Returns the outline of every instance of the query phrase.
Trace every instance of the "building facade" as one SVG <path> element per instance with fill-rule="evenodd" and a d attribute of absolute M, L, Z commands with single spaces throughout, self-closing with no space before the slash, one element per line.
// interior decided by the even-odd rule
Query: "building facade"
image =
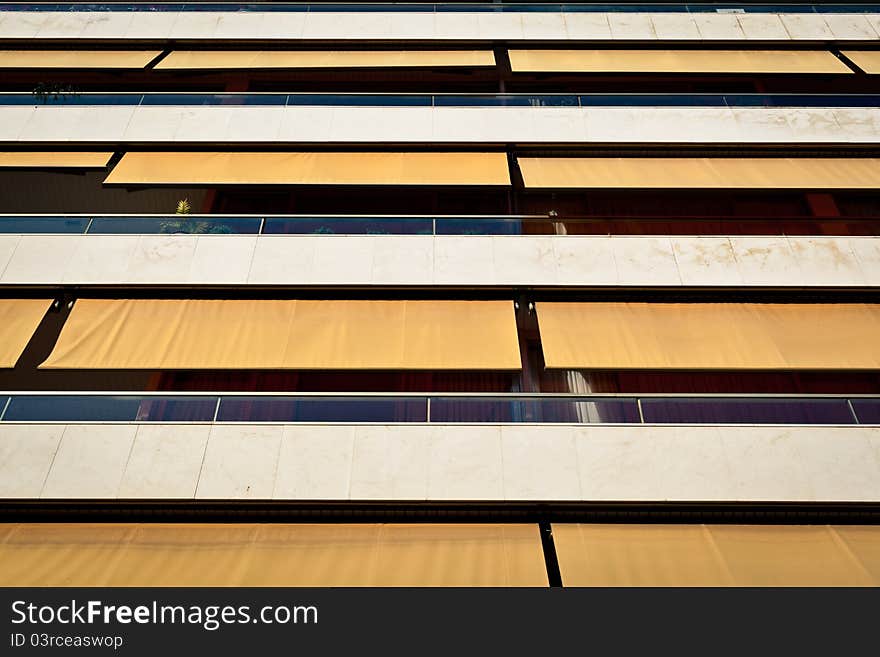
<path fill-rule="evenodd" d="M 614 4 L 0 3 L 0 570 L 3 585 L 546 586 L 665 586 L 878 585 L 880 571 L 880 5 Z"/>

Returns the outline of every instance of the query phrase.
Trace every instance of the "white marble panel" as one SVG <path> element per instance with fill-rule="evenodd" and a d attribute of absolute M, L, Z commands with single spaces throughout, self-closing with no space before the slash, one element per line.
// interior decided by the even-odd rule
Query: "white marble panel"
<path fill-rule="evenodd" d="M 198 237 L 187 280 L 192 283 L 216 284 L 223 283 L 246 284 L 258 238 L 250 235 L 200 235 Z"/>
<path fill-rule="evenodd" d="M 432 142 L 432 109 L 428 107 L 345 107 L 328 108 L 331 114 L 331 125 L 329 141 L 370 142 Z"/>
<path fill-rule="evenodd" d="M 608 14 L 604 13 L 583 12 L 585 13 L 565 13 L 564 17 L 566 30 L 569 40 L 583 40 L 588 41 L 611 40 L 611 31 L 608 19 Z"/>
<path fill-rule="evenodd" d="M 392 35 L 390 18 L 386 12 L 356 12 L 348 13 L 326 12 L 310 12 L 305 15 L 305 21 L 303 32 L 303 39 L 332 39 L 336 40 L 357 39 L 390 39 Z"/>
<path fill-rule="evenodd" d="M 337 284 L 368 283 L 371 278 L 374 260 L 373 251 L 377 240 L 383 237 L 363 236 L 329 236 L 322 238 L 315 238 L 314 255 L 311 280 L 312 284 Z"/>
<path fill-rule="evenodd" d="M 32 117 L 35 111 L 35 106 L 5 106 L 0 108 L 0 140 L 5 141 L 17 141 L 23 128 Z"/>
<path fill-rule="evenodd" d="M 867 20 L 874 31 L 880 36 L 880 14 L 865 14 L 864 16 Z"/>
<path fill-rule="evenodd" d="M 62 498 L 113 498 L 117 496 L 123 473 L 133 444 L 137 426 L 133 424 L 127 425 L 98 425 L 78 424 L 66 426 L 53 462 L 41 494 L 43 499 Z"/>
<path fill-rule="evenodd" d="M 216 425 L 212 427 L 197 487 L 196 498 L 249 499 L 268 499 L 272 497 L 279 458 L 283 427 L 263 425 Z"/>
<path fill-rule="evenodd" d="M 623 12 L 620 13 L 609 13 L 608 17 L 612 38 L 616 40 L 657 40 L 650 14 Z"/>
<path fill-rule="evenodd" d="M 130 260 L 126 273 L 126 280 L 131 282 L 146 283 L 173 283 L 186 280 L 191 268 L 198 237 L 194 235 L 146 235 L 140 237 Z"/>
<path fill-rule="evenodd" d="M 261 31 L 267 23 L 265 14 L 254 12 L 225 12 L 220 15 L 213 33 L 213 39 L 252 39 L 257 35 L 262 35 Z"/>
<path fill-rule="evenodd" d="M 82 31 L 79 36 L 82 38 L 98 38 L 119 39 L 124 38 L 132 22 L 138 14 L 134 12 L 90 12 L 86 23 Z"/>
<path fill-rule="evenodd" d="M 850 502 L 877 501 L 880 497 L 880 462 L 869 437 L 874 431 L 853 427 L 804 427 L 797 432 L 796 450 L 806 478 L 816 500 Z"/>
<path fill-rule="evenodd" d="M 284 428 L 273 495 L 273 499 L 319 500 L 339 500 L 348 499 L 351 479 L 355 427 L 351 426 L 288 426 Z"/>
<path fill-rule="evenodd" d="M 21 236 L 12 234 L 0 234 L 0 281 L 4 281 L 4 274 L 8 264 L 12 258 L 13 254 L 21 239 Z"/>
<path fill-rule="evenodd" d="M 880 239 L 872 237 L 850 237 L 849 244 L 858 261 L 860 270 L 865 283 L 870 286 L 880 286 Z"/>
<path fill-rule="evenodd" d="M 708 40 L 740 40 L 746 38 L 740 25 L 736 14 L 729 14 L 705 13 L 699 12 L 691 15 L 694 20 L 703 39 Z"/>
<path fill-rule="evenodd" d="M 530 123 L 531 131 L 530 138 L 537 142 L 583 142 L 587 140 L 587 133 L 584 118 L 584 110 L 579 108 L 559 107 L 530 109 L 532 118 Z"/>
<path fill-rule="evenodd" d="M 797 108 L 790 111 L 787 115 L 787 121 L 793 132 L 796 142 L 841 142 L 847 140 L 836 119 L 833 108 Z"/>
<path fill-rule="evenodd" d="M 523 19 L 521 14 L 509 12 L 500 13 L 494 12 L 487 12 L 474 15 L 481 39 L 502 40 L 522 40 L 524 35 Z M 438 38 L 443 38 L 443 34 L 437 33 Z"/>
<path fill-rule="evenodd" d="M 430 443 L 429 435 L 423 426 L 363 426 L 356 428 L 352 465 L 350 496 L 352 500 L 387 500 L 398 499 L 423 500 L 427 498 L 428 459 Z"/>
<path fill-rule="evenodd" d="M 822 16 L 818 16 L 813 14 L 783 14 L 780 17 L 788 33 L 792 39 L 799 40 L 829 40 L 835 38 L 831 30 L 825 21 Z"/>
<path fill-rule="evenodd" d="M 495 280 L 497 284 L 512 285 L 555 285 L 557 281 L 556 272 L 556 259 L 553 246 L 553 237 L 529 237 L 524 239 L 520 236 L 492 236 L 495 271 Z"/>
<path fill-rule="evenodd" d="M 685 13 L 664 12 L 650 14 L 650 19 L 655 33 L 658 39 L 671 40 L 698 40 L 702 38 L 693 14 Z"/>
<path fill-rule="evenodd" d="M 0 498 L 39 498 L 52 462 L 54 458 L 64 429 L 64 425 L 18 425 L 10 424 L 0 428 Z"/>
<path fill-rule="evenodd" d="M 563 236 L 553 238 L 552 244 L 556 262 L 557 285 L 616 285 L 619 279 L 610 237 L 602 236 Z"/>
<path fill-rule="evenodd" d="M 566 29 L 563 15 L 561 13 L 539 12 L 526 12 L 521 14 L 523 38 L 529 40 L 558 40 L 566 38 Z"/>
<path fill-rule="evenodd" d="M 495 14 L 448 12 L 437 12 L 435 16 L 435 35 L 438 40 L 471 40 L 499 38 L 501 32 L 500 25 L 496 28 L 492 18 Z M 509 28 L 509 22 L 505 27 Z"/>
<path fill-rule="evenodd" d="M 135 110 L 135 106 L 91 106 L 88 110 L 72 128 L 68 138 L 72 141 L 91 142 L 112 142 L 123 141 L 127 129 Z"/>
<path fill-rule="evenodd" d="M 838 237 L 789 237 L 788 241 L 792 252 L 798 262 L 802 284 L 822 286 L 864 286 L 865 282 L 858 260 L 852 250 L 848 238 Z"/>
<path fill-rule="evenodd" d="M 432 12 L 399 12 L 390 14 L 390 20 L 391 34 L 394 39 L 427 40 L 434 39 L 436 34 L 435 27 L 435 14 Z"/>
<path fill-rule="evenodd" d="M 681 280 L 669 237 L 660 237 L 646 236 L 633 239 L 625 236 L 614 236 L 610 240 L 616 263 L 620 285 L 681 285 Z"/>
<path fill-rule="evenodd" d="M 216 106 L 198 106 L 194 107 L 180 108 L 180 121 L 172 139 L 178 142 L 207 142 L 214 143 L 223 141 L 228 132 L 228 126 L 232 115 L 237 114 L 239 110 L 235 108 Z"/>
<path fill-rule="evenodd" d="M 79 238 L 64 275 L 63 282 L 72 284 L 91 283 L 117 283 L 125 280 L 128 265 L 137 245 L 139 237 L 135 235 L 84 235 Z M 37 236 L 24 235 L 22 241 L 29 241 Z"/>
<path fill-rule="evenodd" d="M 124 139 L 131 142 L 148 141 L 172 141 L 179 129 L 184 117 L 188 112 L 187 108 L 171 106 L 140 106 L 135 108 L 124 134 Z"/>
<path fill-rule="evenodd" d="M 211 428 L 209 424 L 197 425 L 172 424 L 168 425 L 143 424 L 138 426 L 133 447 L 124 472 L 118 494 L 119 498 L 169 498 L 190 499 L 194 498 Z"/>
<path fill-rule="evenodd" d="M 796 141 L 793 129 L 787 118 L 792 112 L 791 108 L 735 107 L 732 111 L 738 125 L 739 137 L 744 143 L 777 142 L 791 142 Z"/>
<path fill-rule="evenodd" d="M 283 107 L 278 135 L 278 142 L 318 142 L 329 141 L 331 136 L 332 114 L 332 108 L 315 106 Z"/>
<path fill-rule="evenodd" d="M 169 37 L 174 26 L 178 18 L 180 12 L 137 12 L 124 34 L 126 39 L 163 39 Z"/>
<path fill-rule="evenodd" d="M 786 30 L 779 15 L 775 14 L 751 13 L 737 14 L 737 19 L 746 39 L 759 40 L 790 40 L 790 36 Z"/>
<path fill-rule="evenodd" d="M 5 38 L 33 38 L 42 27 L 49 17 L 49 12 L 4 12 L 0 19 L 0 37 Z"/>
<path fill-rule="evenodd" d="M 311 236 L 277 235 L 268 236 L 263 235 L 257 241 L 248 278 L 249 284 L 282 284 L 293 285 L 310 283 L 313 279 L 313 266 L 315 258 L 315 246 L 318 238 Z"/>
<path fill-rule="evenodd" d="M 726 427 L 720 433 L 722 446 L 729 467 L 732 485 L 727 498 L 738 501 L 810 501 L 816 499 L 798 449 L 798 440 L 805 428 L 785 427 Z"/>
<path fill-rule="evenodd" d="M 285 113 L 285 107 L 252 107 L 242 106 L 229 113 L 224 135 L 221 141 L 232 142 L 272 142 L 277 141 Z"/>
<path fill-rule="evenodd" d="M 213 38 L 217 29 L 220 19 L 224 14 L 219 12 L 183 11 L 177 15 L 177 18 L 172 27 L 169 36 L 173 39 L 209 39 Z"/>
<path fill-rule="evenodd" d="M 842 135 L 840 141 L 849 141 L 875 143 L 880 139 L 880 112 L 872 108 L 834 108 L 832 113 L 838 124 Z"/>
<path fill-rule="evenodd" d="M 384 236 L 374 240 L 371 284 L 378 285 L 404 284 L 409 285 L 431 285 L 433 281 L 434 250 L 433 237 L 425 236 L 409 235 L 405 236 Z"/>
<path fill-rule="evenodd" d="M 662 474 L 655 464 L 665 456 L 659 452 L 659 444 L 653 440 L 656 435 L 663 432 L 665 428 L 647 427 L 579 427 L 572 429 L 576 448 L 582 499 L 593 501 L 624 501 L 655 500 L 662 497 Z"/>
<path fill-rule="evenodd" d="M 801 274 L 797 260 L 792 252 L 788 242 L 784 237 L 749 237 L 731 236 L 730 240 L 744 284 L 763 286 L 786 285 L 796 286 L 801 284 Z"/>
<path fill-rule="evenodd" d="M 555 501 L 578 500 L 582 498 L 574 428 L 569 427 L 525 426 L 506 425 L 501 430 L 504 499 L 508 501 L 549 500 Z"/>
<path fill-rule="evenodd" d="M 47 16 L 36 33 L 35 37 L 40 39 L 63 38 L 75 38 L 80 36 L 89 20 L 89 15 L 85 12 L 47 12 Z"/>
<path fill-rule="evenodd" d="M 434 283 L 438 285 L 450 285 L 473 284 L 475 280 L 487 285 L 495 284 L 495 272 L 492 236 L 437 236 L 434 241 Z"/>
<path fill-rule="evenodd" d="M 293 40 L 300 39 L 302 36 L 306 18 L 306 12 L 268 12 L 260 14 L 262 21 L 258 29 L 258 33 L 261 39 Z"/>
<path fill-rule="evenodd" d="M 435 426 L 430 429 L 430 449 L 428 471 L 428 500 L 503 500 L 501 429 L 498 425 L 477 426 Z"/>
<path fill-rule="evenodd" d="M 737 286 L 743 283 L 730 242 L 727 237 L 670 237 L 673 248 L 682 284 L 686 286 Z"/>
<path fill-rule="evenodd" d="M 6 284 L 56 283 L 63 280 L 64 274 L 82 236 L 78 235 L 34 235 L 20 241 L 8 263 L 0 280 Z"/>
<path fill-rule="evenodd" d="M 730 499 L 733 477 L 721 443 L 721 436 L 727 428 L 690 426 L 692 427 L 651 427 L 651 436 L 640 436 L 642 441 L 654 441 L 653 447 L 655 459 L 653 466 L 659 485 L 658 493 L 655 499 L 674 501 L 721 501 Z"/>
<path fill-rule="evenodd" d="M 69 141 L 75 138 L 75 130 L 78 125 L 89 121 L 88 117 L 91 109 L 84 106 L 63 106 L 53 105 L 47 106 L 37 105 L 27 122 L 23 125 L 19 133 L 19 139 L 23 141 Z"/>
<path fill-rule="evenodd" d="M 880 34 L 871 24 L 864 14 L 839 14 L 829 13 L 822 16 L 829 27 L 834 39 L 843 40 L 877 40 Z"/>

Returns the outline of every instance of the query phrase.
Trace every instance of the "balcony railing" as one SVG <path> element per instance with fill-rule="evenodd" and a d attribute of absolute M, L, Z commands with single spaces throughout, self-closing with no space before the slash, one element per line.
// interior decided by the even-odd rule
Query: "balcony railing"
<path fill-rule="evenodd" d="M 690 235 L 854 235 L 871 236 L 880 234 L 880 217 L 791 217 L 625 216 L 603 217 L 528 215 L 256 215 L 194 214 L 182 215 L 113 214 L 109 215 L 0 214 L 0 234 L 139 235 L 169 234 L 239 235 L 420 235 L 432 236 L 453 235 L 670 235 L 677 231 Z"/>
<path fill-rule="evenodd" d="M 868 4 L 827 5 L 823 4 L 732 4 L 618 3 L 596 4 L 460 3 L 293 3 L 125 3 L 41 3 L 0 3 L 0 11 L 94 12 L 98 11 L 189 12 L 529 12 L 561 13 L 590 12 L 614 13 L 625 12 L 726 13 L 880 13 L 880 5 Z"/>
<path fill-rule="evenodd" d="M 227 93 L 145 93 L 13 92 L 0 94 L 0 106 L 43 105 L 130 106 L 273 106 L 280 107 L 316 106 L 473 107 L 573 108 L 600 107 L 824 107 L 880 107 L 880 94 L 771 94 L 749 93 L 734 94 L 648 93 L 601 93 L 585 95 L 561 94 L 420 94 L 306 93 L 288 94 L 269 92 Z"/>
<path fill-rule="evenodd" d="M 33 423 L 150 423 L 334 423 L 419 424 L 430 423 L 499 424 L 518 423 L 553 424 L 701 424 L 796 425 L 880 425 L 880 396 L 705 395 L 701 396 L 674 395 L 478 394 L 468 393 L 435 395 L 418 393 L 373 394 L 355 393 L 350 394 L 300 393 L 293 394 L 115 393 L 68 393 L 25 392 L 0 394 L 0 423 L 22 422 Z"/>

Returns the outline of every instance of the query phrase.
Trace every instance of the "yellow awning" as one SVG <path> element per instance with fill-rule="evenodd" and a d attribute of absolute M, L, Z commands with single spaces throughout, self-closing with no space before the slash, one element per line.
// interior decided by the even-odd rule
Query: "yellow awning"
<path fill-rule="evenodd" d="M 880 158 L 717 158 L 622 158 L 608 157 L 586 158 L 533 158 L 519 157 L 518 162 L 527 188 L 705 188 L 786 189 L 880 189 Z"/>
<path fill-rule="evenodd" d="M 710 525 L 614 524 L 553 524 L 552 531 L 564 586 L 777 586 L 879 586 L 880 558 L 880 526 Z"/>
<path fill-rule="evenodd" d="M 399 152 L 232 152 L 135 152 L 125 154 L 106 179 L 104 184 L 147 185 L 215 185 L 220 184 L 259 185 L 510 185 L 507 156 L 503 153 Z"/>
<path fill-rule="evenodd" d="M 538 527 L 526 524 L 206 524 L 74 524 L 0 524 L 0 586 L 144 586 L 318 586 L 548 586 Z"/>
<path fill-rule="evenodd" d="M 0 167 L 5 168 L 104 168 L 114 153 L 100 152 L 22 152 L 0 152 Z"/>
<path fill-rule="evenodd" d="M 709 369 L 724 370 L 747 369 L 845 369 L 861 370 L 880 369 L 880 305 L 855 303 L 828 304 L 690 303 L 630 303 L 618 302 L 562 303 L 538 302 L 536 306 L 545 363 L 548 368 L 585 369 Z"/>
<path fill-rule="evenodd" d="M 511 301 L 383 300 L 243 300 L 78 299 L 44 368 L 125 369 L 377 369 L 512 370 L 521 368 L 514 309 Z"/>
<path fill-rule="evenodd" d="M 483 67 L 495 65 L 494 53 L 490 50 L 378 51 L 237 51 L 224 50 L 202 51 L 179 51 L 175 50 L 157 64 L 156 69 L 222 69 L 331 68 L 466 67 Z"/>
<path fill-rule="evenodd" d="M 51 299 L 0 299 L 0 368 L 13 368 L 44 316 L 53 302 Z"/>
<path fill-rule="evenodd" d="M 854 72 L 828 51 L 792 50 L 610 50 L 509 50 L 512 72 L 621 73 L 801 73 L 816 74 Z"/>
<path fill-rule="evenodd" d="M 143 68 L 159 55 L 162 51 L 104 50 L 0 50 L 0 68 L 12 69 L 33 68 L 64 68 L 75 69 L 80 68 L 133 69 Z"/>
<path fill-rule="evenodd" d="M 841 51 L 843 55 L 847 57 L 866 73 L 871 74 L 876 74 L 880 73 L 880 51 Z"/>

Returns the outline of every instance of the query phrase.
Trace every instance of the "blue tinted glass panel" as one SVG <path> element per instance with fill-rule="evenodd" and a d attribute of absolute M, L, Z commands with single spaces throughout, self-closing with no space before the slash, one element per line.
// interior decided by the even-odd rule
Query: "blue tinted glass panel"
<path fill-rule="evenodd" d="M 545 399 L 523 398 L 455 398 L 431 397 L 431 422 L 519 423 L 639 423 L 638 407 L 635 399 L 608 399 L 554 398 Z"/>
<path fill-rule="evenodd" d="M 790 424 L 854 424 L 855 420 L 845 399 L 797 399 L 775 398 L 771 399 L 749 398 L 643 398 L 641 404 L 645 422 L 650 423 Z"/>
<path fill-rule="evenodd" d="M 880 96 L 868 94 L 848 95 L 835 95 L 817 94 L 813 95 L 795 94 L 738 94 L 724 96 L 729 106 L 768 107 L 880 107 Z"/>
<path fill-rule="evenodd" d="M 724 96 L 711 94 L 598 94 L 581 96 L 580 101 L 581 106 L 645 106 L 649 107 L 672 106 L 722 106 L 726 104 Z"/>
<path fill-rule="evenodd" d="M 286 94 L 214 94 L 182 93 L 180 94 L 144 94 L 142 104 L 149 106 L 176 105 L 263 105 L 282 106 L 286 104 L 287 98 Z"/>
<path fill-rule="evenodd" d="M 266 219 L 263 234 L 412 234 L 431 235 L 433 230 L 431 218 L 339 217 L 299 217 L 293 218 L 271 217 Z"/>
<path fill-rule="evenodd" d="M 426 422 L 426 400 L 422 398 L 389 398 L 373 397 L 351 398 L 317 397 L 223 397 L 221 402 L 217 420 L 224 422 L 371 422 L 369 423 Z"/>
<path fill-rule="evenodd" d="M 537 95 L 533 96 L 525 95 L 439 95 L 434 97 L 434 105 L 439 107 L 444 106 L 506 106 L 529 107 L 578 107 L 578 97 L 566 95 Z"/>
<path fill-rule="evenodd" d="M 14 396 L 10 402 L 4 417 L 4 421 L 46 421 L 69 422 L 139 421 L 151 422 L 168 421 L 212 421 L 217 398 L 203 397 L 150 397 L 98 395 L 33 395 L 29 396 Z"/>
<path fill-rule="evenodd" d="M 853 399 L 851 403 L 858 418 L 859 424 L 880 424 L 880 399 Z"/>
<path fill-rule="evenodd" d="M 423 95 L 394 95 L 340 94 L 296 94 L 288 96 L 288 105 L 307 106 L 431 106 L 431 96 Z"/>
<path fill-rule="evenodd" d="M 513 235 L 522 233 L 522 221 L 518 219 L 496 219 L 464 218 L 458 219 L 436 218 L 436 234 L 441 235 Z"/>
<path fill-rule="evenodd" d="M 51 217 L 7 217 L 0 217 L 0 233 L 83 233 L 88 222 L 88 218 L 78 217 L 65 217 L 61 216 Z"/>
<path fill-rule="evenodd" d="M 253 217 L 231 218 L 216 218 L 196 216 L 173 215 L 166 217 L 95 217 L 88 229 L 88 234 L 257 234 L 262 220 Z"/>

